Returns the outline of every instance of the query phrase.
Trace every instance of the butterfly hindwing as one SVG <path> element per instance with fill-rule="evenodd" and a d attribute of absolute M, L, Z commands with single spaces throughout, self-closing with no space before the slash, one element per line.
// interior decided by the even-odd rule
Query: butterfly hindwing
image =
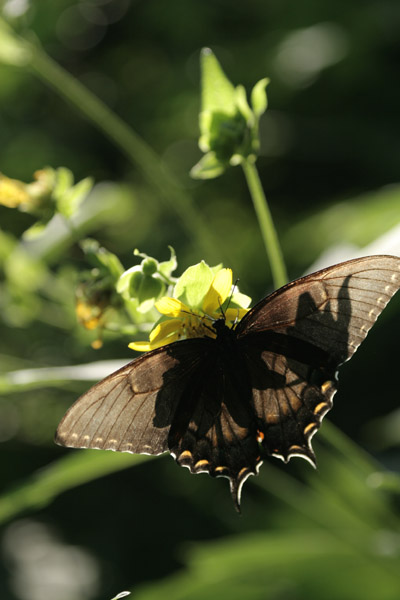
<path fill-rule="evenodd" d="M 324 369 L 319 371 L 300 361 L 296 361 L 270 351 L 261 349 L 257 352 L 253 347 L 245 351 L 246 361 L 251 375 L 253 406 L 258 425 L 259 438 L 267 454 L 274 455 L 287 462 L 294 455 L 303 457 L 315 466 L 315 456 L 310 443 L 312 435 L 317 431 L 323 417 L 332 405 L 332 399 L 336 389 L 335 374 Z"/>
<path fill-rule="evenodd" d="M 193 373 L 189 386 L 182 398 L 184 406 L 178 407 L 176 420 L 171 428 L 169 443 L 170 450 L 180 465 L 188 467 L 192 473 L 206 472 L 215 477 L 225 477 L 230 480 L 231 492 L 236 508 L 239 509 L 241 487 L 247 477 L 257 472 L 261 462 L 256 432 L 256 424 L 251 406 L 251 391 L 243 363 L 238 362 L 234 369 L 235 356 L 229 356 L 229 348 L 222 352 L 214 340 L 207 357 L 207 361 L 197 373 Z"/>

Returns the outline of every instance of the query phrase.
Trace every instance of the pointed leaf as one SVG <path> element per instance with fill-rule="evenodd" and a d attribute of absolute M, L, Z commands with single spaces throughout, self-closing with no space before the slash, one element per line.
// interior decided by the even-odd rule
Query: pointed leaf
<path fill-rule="evenodd" d="M 93 178 L 87 177 L 79 182 L 74 186 L 64 192 L 57 202 L 57 207 L 59 211 L 64 217 L 69 218 L 73 216 L 77 211 L 82 202 L 83 202 L 93 187 Z"/>
<path fill-rule="evenodd" d="M 254 120 L 253 114 L 247 100 L 246 91 L 243 85 L 238 85 L 235 89 L 235 95 L 236 105 L 240 112 L 244 117 L 249 124 Z"/>
<path fill-rule="evenodd" d="M 210 179 L 215 178 L 221 175 L 226 169 L 227 165 L 219 160 L 216 156 L 214 152 L 209 152 L 203 156 L 197 164 L 193 166 L 190 172 L 191 177 L 195 179 Z"/>
<path fill-rule="evenodd" d="M 47 505 L 56 497 L 63 492 L 108 474 L 113 473 L 150 459 L 150 455 L 133 455 L 125 453 L 100 452 L 96 450 L 85 450 L 85 452 L 73 452 L 46 467 L 39 470 L 18 486 L 4 492 L 0 497 L 0 523 L 4 523 L 16 516 L 29 510 L 36 510 Z"/>
<path fill-rule="evenodd" d="M 170 258 L 168 261 L 164 261 L 160 263 L 159 264 L 159 272 L 166 277 L 169 278 L 171 277 L 171 273 L 176 270 L 177 266 L 177 260 L 175 251 L 173 247 L 172 246 L 168 246 L 168 247 L 170 251 Z"/>
<path fill-rule="evenodd" d="M 251 95 L 251 102 L 253 110 L 256 116 L 259 117 L 266 111 L 268 104 L 266 88 L 270 81 L 269 78 L 264 78 L 257 82 L 253 88 Z"/>
<path fill-rule="evenodd" d="M 221 67 L 219 62 L 213 53 L 209 48 L 203 48 L 201 55 L 202 89 L 202 110 L 227 112 L 233 114 L 236 112 L 235 96 L 235 88 L 226 76 Z"/>

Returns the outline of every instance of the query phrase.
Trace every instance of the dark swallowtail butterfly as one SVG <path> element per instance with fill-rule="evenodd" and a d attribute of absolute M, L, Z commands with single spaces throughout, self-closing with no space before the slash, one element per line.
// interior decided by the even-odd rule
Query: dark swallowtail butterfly
<path fill-rule="evenodd" d="M 206 337 L 183 340 L 162 347 L 141 356 L 100 382 L 78 399 L 65 415 L 57 430 L 56 443 L 71 447 L 106 449 L 133 453 L 160 454 L 169 450 L 179 465 L 188 467 L 192 473 L 206 472 L 213 476 L 228 477 L 235 506 L 239 508 L 241 488 L 248 476 L 257 473 L 264 455 L 275 455 L 286 462 L 293 456 L 301 456 L 316 465 L 311 440 L 325 414 L 330 410 L 337 385 L 336 368 L 352 356 L 390 299 L 400 287 L 400 258 L 381 255 L 352 260 L 322 270 L 294 281 L 261 300 L 232 330 L 221 319 L 214 323 L 216 338 Z"/>

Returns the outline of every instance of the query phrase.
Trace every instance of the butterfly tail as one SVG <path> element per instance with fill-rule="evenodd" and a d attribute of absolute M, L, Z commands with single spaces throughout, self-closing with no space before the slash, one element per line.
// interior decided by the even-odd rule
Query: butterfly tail
<path fill-rule="evenodd" d="M 251 469 L 247 467 L 243 467 L 236 476 L 229 476 L 230 490 L 232 499 L 236 510 L 240 515 L 241 509 L 240 505 L 241 501 L 241 493 L 243 485 L 250 475 L 257 475 L 260 467 L 261 467 L 262 461 L 259 461 L 256 465 L 255 469 Z"/>

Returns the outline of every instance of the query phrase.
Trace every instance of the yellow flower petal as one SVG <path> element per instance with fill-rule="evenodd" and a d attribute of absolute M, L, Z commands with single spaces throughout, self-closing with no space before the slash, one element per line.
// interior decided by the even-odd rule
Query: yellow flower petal
<path fill-rule="evenodd" d="M 145 352 L 159 348 L 163 346 L 171 343 L 180 339 L 180 335 L 178 333 L 171 335 L 167 338 L 163 338 L 153 342 L 140 341 L 138 342 L 133 342 L 128 345 L 128 347 L 136 351 Z"/>
<path fill-rule="evenodd" d="M 232 285 L 232 270 L 226 268 L 220 270 L 215 276 L 206 295 L 205 295 L 202 306 L 204 313 L 211 315 L 218 310 L 229 295 Z"/>
<path fill-rule="evenodd" d="M 78 300 L 76 303 L 75 311 L 79 323 L 87 329 L 90 330 L 96 329 L 99 325 L 101 320 L 102 315 L 102 311 L 96 306 L 85 303 L 84 301 Z"/>
<path fill-rule="evenodd" d="M 25 204 L 29 202 L 29 196 L 26 190 L 26 185 L 19 181 L 11 179 L 5 176 L 0 174 L 0 204 L 1 204 L 9 208 L 14 208 L 22 204 Z"/>
<path fill-rule="evenodd" d="M 148 342 L 143 341 L 139 341 L 137 342 L 133 342 L 129 344 L 128 345 L 129 348 L 138 351 L 143 352 L 151 350 L 151 344 Z"/>
<path fill-rule="evenodd" d="M 129 344 L 129 348 L 135 350 L 144 352 L 155 349 L 175 341 L 181 338 L 183 331 L 181 331 L 182 327 L 182 320 L 178 319 L 170 319 L 172 320 L 165 321 L 157 325 L 152 331 L 149 336 L 149 342 L 145 341 L 133 342 Z"/>
<path fill-rule="evenodd" d="M 182 313 L 187 314 L 192 312 L 184 303 L 177 299 L 165 296 L 155 303 L 156 309 L 162 314 L 171 317 L 176 317 L 181 316 Z"/>
<path fill-rule="evenodd" d="M 175 332 L 179 333 L 179 331 L 182 326 L 182 321 L 179 319 L 170 319 L 170 320 L 162 322 L 155 327 L 151 332 L 149 336 L 150 343 L 152 344 L 171 335 L 171 334 Z"/>

